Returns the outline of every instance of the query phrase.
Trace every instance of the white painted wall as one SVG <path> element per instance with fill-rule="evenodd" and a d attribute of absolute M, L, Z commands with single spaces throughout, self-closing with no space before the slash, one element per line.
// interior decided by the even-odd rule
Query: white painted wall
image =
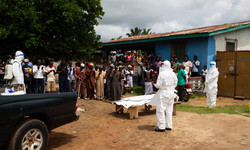
<path fill-rule="evenodd" d="M 237 50 L 250 50 L 250 27 L 248 28 L 247 28 L 239 30 L 226 33 L 217 35 L 214 36 L 215 42 L 216 40 L 215 46 L 216 44 L 216 51 L 226 51 L 226 42 L 225 38 L 232 39 L 237 39 L 238 41 L 237 46 Z"/>

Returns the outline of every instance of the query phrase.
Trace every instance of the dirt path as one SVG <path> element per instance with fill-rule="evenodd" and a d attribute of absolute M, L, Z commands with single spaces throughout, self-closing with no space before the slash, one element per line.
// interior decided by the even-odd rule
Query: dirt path
<path fill-rule="evenodd" d="M 131 120 L 128 119 L 128 114 L 114 114 L 114 106 L 109 103 L 92 100 L 85 101 L 81 100 L 80 103 L 80 107 L 87 109 L 87 112 L 83 113 L 78 121 L 61 127 L 52 131 L 50 135 L 50 142 L 48 148 L 55 150 L 113 150 L 152 150 L 181 149 L 239 149 L 243 150 L 249 148 L 250 140 L 250 130 L 249 126 L 250 122 L 250 118 L 238 115 L 220 114 L 200 114 L 181 112 L 177 112 L 177 116 L 173 116 L 173 130 L 163 133 L 158 133 L 154 131 L 156 124 L 156 118 L 154 109 L 149 112 L 145 112 L 141 109 L 139 116 L 139 119 Z"/>

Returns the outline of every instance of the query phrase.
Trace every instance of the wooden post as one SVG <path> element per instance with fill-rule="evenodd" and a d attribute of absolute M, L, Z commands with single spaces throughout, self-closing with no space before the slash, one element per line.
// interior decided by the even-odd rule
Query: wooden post
<path fill-rule="evenodd" d="M 146 105 L 145 103 L 145 111 L 149 111 L 151 110 L 149 109 L 153 107 L 150 105 Z"/>
<path fill-rule="evenodd" d="M 130 107 L 129 109 L 129 113 L 130 119 L 137 119 L 138 117 L 138 107 Z"/>
<path fill-rule="evenodd" d="M 115 109 L 116 113 L 121 114 L 123 114 L 124 113 L 123 106 L 119 105 L 115 105 Z"/>
<path fill-rule="evenodd" d="M 174 103 L 173 108 L 173 116 L 176 116 L 176 103 Z"/>
<path fill-rule="evenodd" d="M 176 116 L 176 108 L 177 104 L 181 104 L 181 102 L 174 102 L 173 109 L 173 116 Z"/>

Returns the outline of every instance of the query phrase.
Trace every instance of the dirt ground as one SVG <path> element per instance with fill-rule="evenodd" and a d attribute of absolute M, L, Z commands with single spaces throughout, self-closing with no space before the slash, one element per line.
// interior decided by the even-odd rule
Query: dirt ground
<path fill-rule="evenodd" d="M 80 100 L 80 107 L 88 110 L 84 113 L 81 113 L 80 119 L 76 122 L 62 126 L 52 131 L 50 135 L 50 141 L 48 147 L 51 150 L 132 150 L 153 150 L 184 149 L 203 149 L 201 150 L 212 149 L 241 149 L 239 150 L 249 149 L 250 141 L 250 118 L 238 115 L 220 114 L 201 114 L 182 112 L 177 112 L 177 116 L 173 116 L 173 127 L 172 131 L 167 131 L 163 133 L 158 133 L 153 130 L 156 128 L 156 122 L 155 109 L 145 112 L 141 106 L 139 115 L 139 119 L 130 120 L 128 114 L 118 114 L 114 113 L 114 108 L 115 106 L 107 102 L 92 100 Z M 250 101 L 250 100 L 236 100 L 229 98 L 218 98 L 217 102 L 217 106 L 230 105 L 247 105 Z M 192 99 L 186 104 L 197 106 L 206 106 L 206 100 L 202 98 Z"/>

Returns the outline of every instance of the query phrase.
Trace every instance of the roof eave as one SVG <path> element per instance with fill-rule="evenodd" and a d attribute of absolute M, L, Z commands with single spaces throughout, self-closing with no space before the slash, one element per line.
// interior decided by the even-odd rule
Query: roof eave
<path fill-rule="evenodd" d="M 116 45 L 131 44 L 139 43 L 148 42 L 162 41 L 165 40 L 178 39 L 189 38 L 200 37 L 204 37 L 209 36 L 209 33 L 194 33 L 196 34 L 192 34 L 176 35 L 168 36 L 153 38 L 144 39 L 134 40 L 127 41 L 115 42 L 107 43 L 103 43 L 102 46 L 109 46 Z"/>
<path fill-rule="evenodd" d="M 225 33 L 230 32 L 237 30 L 238 30 L 250 27 L 250 23 L 246 24 L 244 24 L 232 27 L 224 29 L 213 31 L 209 33 L 209 36 L 212 36 Z"/>
<path fill-rule="evenodd" d="M 214 31 L 210 32 L 197 33 L 191 34 L 174 35 L 168 36 L 158 37 L 154 38 L 140 39 L 136 40 L 122 41 L 118 42 L 102 43 L 102 46 L 111 46 L 116 45 L 133 44 L 147 42 L 151 42 L 167 40 L 176 39 L 190 38 L 201 37 L 205 37 L 212 36 L 225 33 L 230 32 L 237 30 L 243 29 L 249 27 L 250 27 L 250 23 L 248 23 L 246 24 L 239 25 L 237 26 L 231 27 L 224 29 Z"/>

